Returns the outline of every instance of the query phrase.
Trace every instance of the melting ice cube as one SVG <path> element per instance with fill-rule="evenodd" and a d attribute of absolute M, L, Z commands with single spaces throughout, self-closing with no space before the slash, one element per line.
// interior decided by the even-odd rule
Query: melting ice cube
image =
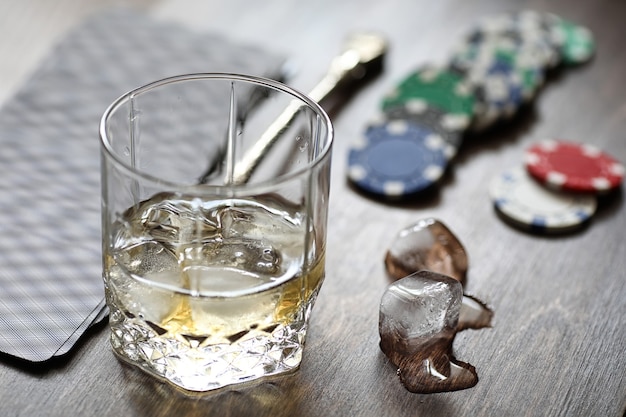
<path fill-rule="evenodd" d="M 465 249 L 457 238 L 444 224 L 437 220 L 431 218 L 422 220 L 400 231 L 386 255 L 385 262 L 389 274 L 397 280 L 420 270 L 427 270 L 440 273 L 454 278 L 463 283 L 465 279 L 468 266 L 468 259 Z"/>
<path fill-rule="evenodd" d="M 398 374 L 404 386 L 411 392 L 427 393 L 458 390 L 473 387 L 478 380 L 474 367 L 469 364 L 458 361 L 452 356 L 452 343 L 455 335 L 463 298 L 462 284 L 451 277 L 430 271 L 421 271 L 396 281 L 390 285 L 381 300 L 379 320 L 380 348 L 399 369 Z"/>
<path fill-rule="evenodd" d="M 397 281 L 390 285 L 382 298 L 380 306 L 379 328 L 381 335 L 381 346 L 384 351 L 392 351 L 409 355 L 419 353 L 425 345 L 429 344 L 438 339 L 453 337 L 458 320 L 462 298 L 462 287 L 459 282 L 449 277 L 429 271 L 421 271 L 415 274 Z"/>
<path fill-rule="evenodd" d="M 219 232 L 218 226 L 211 210 L 204 207 L 202 202 L 198 199 L 187 199 L 168 193 L 160 193 L 132 208 L 125 214 L 125 218 L 137 228 L 142 230 L 132 230 L 134 235 L 146 235 L 151 239 L 159 241 L 172 250 L 175 245 L 200 241 L 218 236 Z"/>
<path fill-rule="evenodd" d="M 173 312 L 180 303 L 179 296 L 172 291 L 164 289 L 161 287 L 179 288 L 185 285 L 176 258 L 169 250 L 159 243 L 152 241 L 133 245 L 127 248 L 119 249 L 114 253 L 116 265 L 111 268 L 110 279 L 110 284 L 124 310 L 136 316 L 141 314 L 146 320 L 158 323 Z M 128 276 L 127 271 L 142 279 L 142 281 Z"/>

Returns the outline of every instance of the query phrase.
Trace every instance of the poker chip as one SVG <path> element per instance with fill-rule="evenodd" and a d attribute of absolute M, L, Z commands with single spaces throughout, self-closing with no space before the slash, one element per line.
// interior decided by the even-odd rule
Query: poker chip
<path fill-rule="evenodd" d="M 536 63 L 546 68 L 555 68 L 561 61 L 560 50 L 563 45 L 562 37 L 554 28 L 556 21 L 552 19 L 554 15 L 532 11 L 522 11 L 514 13 L 510 13 L 488 17 L 482 20 L 470 36 L 472 40 L 482 42 L 492 39 L 504 39 L 517 45 L 517 49 L 521 46 L 530 47 L 535 52 Z"/>
<path fill-rule="evenodd" d="M 624 177 L 624 166 L 612 157 L 591 145 L 559 140 L 547 140 L 535 144 L 528 148 L 524 157 L 525 166 L 529 173 L 540 182 L 553 189 L 569 191 L 601 194 L 606 193 L 619 187 Z"/>
<path fill-rule="evenodd" d="M 458 150 L 462 143 L 463 134 L 467 126 L 467 119 L 463 118 L 459 118 L 455 115 L 446 113 L 438 109 L 425 105 L 422 100 L 413 101 L 409 100 L 403 104 L 389 108 L 380 116 L 380 124 L 386 120 L 394 121 L 399 120 L 404 120 L 416 125 L 421 126 L 431 130 L 442 138 L 447 143 L 443 151 L 449 161 L 456 155 Z"/>
<path fill-rule="evenodd" d="M 596 210 L 597 206 L 596 196 L 590 195 L 573 194 L 553 191 L 544 187 L 532 179 L 522 167 L 519 167 L 495 177 L 490 186 L 490 195 L 498 214 L 509 223 L 523 230 L 539 233 L 562 233 L 574 231 L 584 226 L 589 222 Z"/>
<path fill-rule="evenodd" d="M 455 47 L 449 61 L 449 67 L 463 75 L 468 82 L 475 98 L 475 113 L 472 129 L 482 130 L 514 115 L 523 104 L 531 100 L 539 89 L 543 85 L 548 58 L 556 55 L 553 49 L 546 44 L 541 36 L 531 36 L 517 27 L 517 22 L 512 15 L 504 15 L 485 20 Z"/>
<path fill-rule="evenodd" d="M 404 79 L 390 92 L 386 95 L 382 103 L 382 110 L 385 111 L 390 108 L 402 105 L 408 101 L 415 103 L 421 101 L 423 106 L 433 107 L 442 110 L 469 125 L 474 113 L 474 97 L 466 80 L 460 75 L 445 68 L 438 68 L 431 66 L 427 66 L 414 71 Z"/>
<path fill-rule="evenodd" d="M 521 91 L 524 101 L 530 101 L 545 81 L 545 72 L 544 51 L 547 47 L 539 40 L 499 36 L 479 37 L 474 33 L 455 47 L 450 59 L 450 67 L 464 74 L 469 78 L 476 78 L 476 71 L 484 70 L 491 67 L 504 66 L 510 71 L 514 71 L 521 82 Z"/>
<path fill-rule="evenodd" d="M 510 65 L 502 61 L 495 60 L 487 68 L 478 68 L 469 75 L 470 81 L 474 88 L 475 102 L 476 100 L 475 109 L 474 128 L 479 130 L 490 126 L 502 119 L 509 118 L 514 115 L 524 101 L 523 90 L 523 82 L 519 73 Z"/>
<path fill-rule="evenodd" d="M 592 33 L 588 28 L 574 23 L 559 16 L 548 13 L 542 13 L 534 11 L 524 11 L 516 14 L 515 17 L 518 23 L 518 29 L 526 35 L 541 37 L 556 53 L 557 57 L 556 61 L 552 60 L 552 66 L 561 63 L 568 65 L 580 64 L 589 61 L 595 52 L 595 42 Z"/>
<path fill-rule="evenodd" d="M 366 129 L 362 139 L 351 147 L 348 156 L 348 178 L 356 186 L 365 192 L 393 199 L 406 197 L 428 189 L 438 182 L 446 170 L 447 160 L 444 150 L 446 145 L 445 141 L 433 131 L 405 120 L 393 120 L 378 124 L 372 124 Z"/>
<path fill-rule="evenodd" d="M 589 61 L 595 53 L 595 42 L 592 33 L 588 28 L 581 26 L 555 15 L 549 15 L 545 18 L 550 21 L 552 36 L 556 41 L 559 46 L 561 61 L 567 65 L 574 65 L 583 63 Z"/>

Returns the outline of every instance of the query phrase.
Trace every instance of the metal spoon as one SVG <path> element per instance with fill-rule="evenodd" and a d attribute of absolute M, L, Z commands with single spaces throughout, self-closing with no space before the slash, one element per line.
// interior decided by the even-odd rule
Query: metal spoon
<path fill-rule="evenodd" d="M 347 95 L 362 86 L 368 81 L 382 72 L 383 57 L 388 48 L 386 40 L 378 34 L 370 33 L 356 33 L 351 35 L 346 39 L 343 52 L 332 60 L 328 71 L 319 83 L 312 89 L 308 95 L 328 111 L 332 100 L 342 95 Z M 241 184 L 247 182 L 265 155 L 281 136 L 294 119 L 300 108 L 298 105 L 292 105 L 287 107 L 262 135 L 259 141 L 246 152 L 241 160 L 235 166 L 232 184 Z"/>

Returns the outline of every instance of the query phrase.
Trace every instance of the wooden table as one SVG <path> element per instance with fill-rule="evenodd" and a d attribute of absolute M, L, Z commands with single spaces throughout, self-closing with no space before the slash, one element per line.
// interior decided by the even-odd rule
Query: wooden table
<path fill-rule="evenodd" d="M 336 130 L 332 184 L 326 280 L 315 307 L 302 367 L 296 374 L 276 381 L 206 397 L 188 398 L 117 361 L 111 352 L 105 325 L 92 330 L 71 355 L 47 366 L 27 367 L 6 359 L 0 363 L 0 416 L 199 416 L 203 415 L 342 416 L 458 415 L 529 416 L 622 416 L 626 408 L 626 272 L 626 213 L 621 192 L 602 201 L 591 226 L 578 233 L 555 238 L 532 235 L 511 228 L 497 217 L 488 196 L 488 185 L 494 175 L 520 162 L 524 148 L 540 138 L 557 137 L 594 143 L 626 163 L 626 59 L 623 51 L 626 39 L 626 1 L 565 0 L 516 2 L 447 0 L 435 1 L 373 1 L 247 2 L 242 0 L 166 1 L 130 1 L 158 18 L 179 21 L 194 29 L 220 32 L 236 40 L 259 44 L 292 58 L 299 70 L 289 83 L 302 90 L 310 89 L 323 73 L 347 33 L 357 28 L 382 32 L 392 45 L 383 74 L 350 101 L 334 119 Z M 348 144 L 360 135 L 368 119 L 374 115 L 382 95 L 412 69 L 425 62 L 441 63 L 456 40 L 482 16 L 520 8 L 548 10 L 590 27 L 597 38 L 598 54 L 591 64 L 558 73 L 541 92 L 534 105 L 506 126 L 467 141 L 437 194 L 406 205 L 385 204 L 356 194 L 346 183 L 346 159 Z M 400 229 L 428 216 L 440 219 L 460 238 L 470 255 L 470 268 L 465 291 L 487 302 L 496 311 L 492 329 L 459 332 L 454 345 L 456 357 L 477 367 L 480 380 L 474 388 L 458 392 L 426 395 L 411 394 L 401 386 L 394 368 L 378 348 L 378 304 L 388 282 L 383 263 L 384 253 Z M 5 100 L 17 89 L 55 41 L 84 16 L 113 4 L 103 0 L 30 1 L 0 3 L 0 100 Z"/>

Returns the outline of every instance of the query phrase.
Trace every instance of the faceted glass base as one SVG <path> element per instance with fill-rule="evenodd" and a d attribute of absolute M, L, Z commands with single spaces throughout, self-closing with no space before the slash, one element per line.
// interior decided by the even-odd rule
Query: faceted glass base
<path fill-rule="evenodd" d="M 173 338 L 158 334 L 139 319 L 124 317 L 119 321 L 111 320 L 111 343 L 115 352 L 119 358 L 133 365 L 138 366 L 150 374 L 186 390 L 199 392 L 213 390 L 227 386 L 294 371 L 300 366 L 306 332 L 306 324 L 304 320 L 289 326 L 280 325 L 269 332 L 253 330 L 231 343 L 214 344 L 204 345 L 201 340 L 187 339 L 180 336 Z M 120 319 L 121 312 L 117 310 L 116 315 Z"/>

